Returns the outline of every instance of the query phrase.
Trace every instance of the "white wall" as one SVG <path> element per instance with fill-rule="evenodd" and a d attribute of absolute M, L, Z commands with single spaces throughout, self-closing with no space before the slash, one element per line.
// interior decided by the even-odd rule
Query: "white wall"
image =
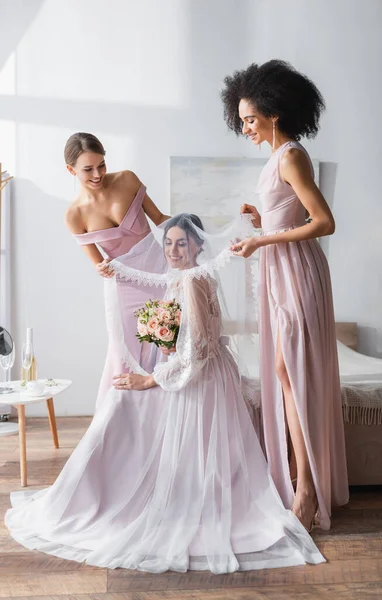
<path fill-rule="evenodd" d="M 379 98 L 382 86 L 380 74 L 382 43 L 377 34 L 382 21 L 382 8 L 379 0 L 370 0 L 359 9 L 359 1 L 281 0 L 162 0 L 113 0 L 106 4 L 103 0 L 14 0 L 1 3 L 0 41 L 0 157 L 16 176 L 13 201 L 14 237 L 14 332 L 19 349 L 26 326 L 34 326 L 40 375 L 72 378 L 74 385 L 56 404 L 57 414 L 92 414 L 106 349 L 101 280 L 63 226 L 63 214 L 73 195 L 73 180 L 65 171 L 62 152 L 66 138 L 75 131 L 92 131 L 105 142 L 109 170 L 132 168 L 147 185 L 152 197 L 164 211 L 169 207 L 169 156 L 174 155 L 253 155 L 256 149 L 227 132 L 221 117 L 219 92 L 225 75 L 254 61 L 261 62 L 272 57 L 285 58 L 310 75 L 326 97 L 328 108 L 318 140 L 307 145 L 313 156 L 324 161 L 323 186 L 337 218 L 337 234 L 326 244 L 332 270 L 337 320 L 356 320 L 360 325 L 363 350 L 382 355 L 382 318 L 380 309 L 382 241 L 376 230 L 381 216 L 378 169 L 382 153 L 377 130 Z M 45 414 L 39 406 L 29 408 L 29 414 Z"/>

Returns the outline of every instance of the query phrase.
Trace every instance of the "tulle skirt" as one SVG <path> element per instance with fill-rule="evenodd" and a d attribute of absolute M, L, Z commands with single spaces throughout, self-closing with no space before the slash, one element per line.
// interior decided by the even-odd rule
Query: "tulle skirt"
<path fill-rule="evenodd" d="M 222 346 L 195 378 L 179 392 L 165 392 L 159 386 L 145 391 L 119 391 L 110 389 L 86 433 L 52 487 L 38 492 L 18 492 L 11 496 L 13 508 L 6 513 L 6 524 L 15 540 L 27 547 L 60 557 L 102 567 L 136 569 L 157 573 L 169 570 L 184 572 L 188 569 L 207 570 L 218 573 L 325 562 L 323 558 L 307 532 L 294 515 L 284 508 L 271 478 L 240 389 L 237 368 L 228 349 Z"/>

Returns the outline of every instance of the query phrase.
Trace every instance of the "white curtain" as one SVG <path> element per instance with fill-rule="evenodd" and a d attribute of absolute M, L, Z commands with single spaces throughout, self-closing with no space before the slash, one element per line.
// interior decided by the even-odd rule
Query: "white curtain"
<path fill-rule="evenodd" d="M 10 268 L 11 258 L 10 254 L 11 248 L 11 242 L 10 238 L 11 232 L 10 222 L 11 204 L 11 191 L 12 179 L 5 187 L 2 193 L 1 216 L 0 266 L 0 325 L 10 331 L 11 327 L 11 300 L 10 296 L 11 292 L 11 266 Z M 0 403 L 0 414 L 6 414 L 10 412 L 10 407 Z M 3 173 L 2 180 L 9 176 L 7 173 Z M 4 373 L 1 369 L 1 378 L 4 379 Z"/>

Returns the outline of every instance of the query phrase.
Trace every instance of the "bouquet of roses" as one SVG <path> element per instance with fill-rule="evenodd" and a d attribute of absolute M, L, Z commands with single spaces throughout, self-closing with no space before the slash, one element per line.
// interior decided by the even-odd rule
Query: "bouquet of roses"
<path fill-rule="evenodd" d="M 174 300 L 170 301 L 164 300 L 150 300 L 140 309 L 133 314 L 137 317 L 137 328 L 138 332 L 136 336 L 141 343 L 145 341 L 150 343 L 154 343 L 157 346 L 173 347 L 176 343 L 179 331 L 181 315 L 181 309 L 179 304 Z"/>

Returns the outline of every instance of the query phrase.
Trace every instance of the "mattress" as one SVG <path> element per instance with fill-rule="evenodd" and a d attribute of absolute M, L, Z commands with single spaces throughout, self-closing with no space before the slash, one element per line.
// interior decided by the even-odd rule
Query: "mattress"
<path fill-rule="evenodd" d="M 345 423 L 365 425 L 382 425 L 382 359 L 366 356 L 349 348 L 339 341 L 337 343 L 343 413 Z M 252 408 L 259 410 L 261 398 L 260 393 L 259 360 L 259 343 L 258 334 L 251 334 L 250 346 L 247 338 L 248 347 L 246 353 L 249 358 L 248 363 L 243 370 L 245 374 L 243 378 L 243 387 L 245 398 Z"/>

